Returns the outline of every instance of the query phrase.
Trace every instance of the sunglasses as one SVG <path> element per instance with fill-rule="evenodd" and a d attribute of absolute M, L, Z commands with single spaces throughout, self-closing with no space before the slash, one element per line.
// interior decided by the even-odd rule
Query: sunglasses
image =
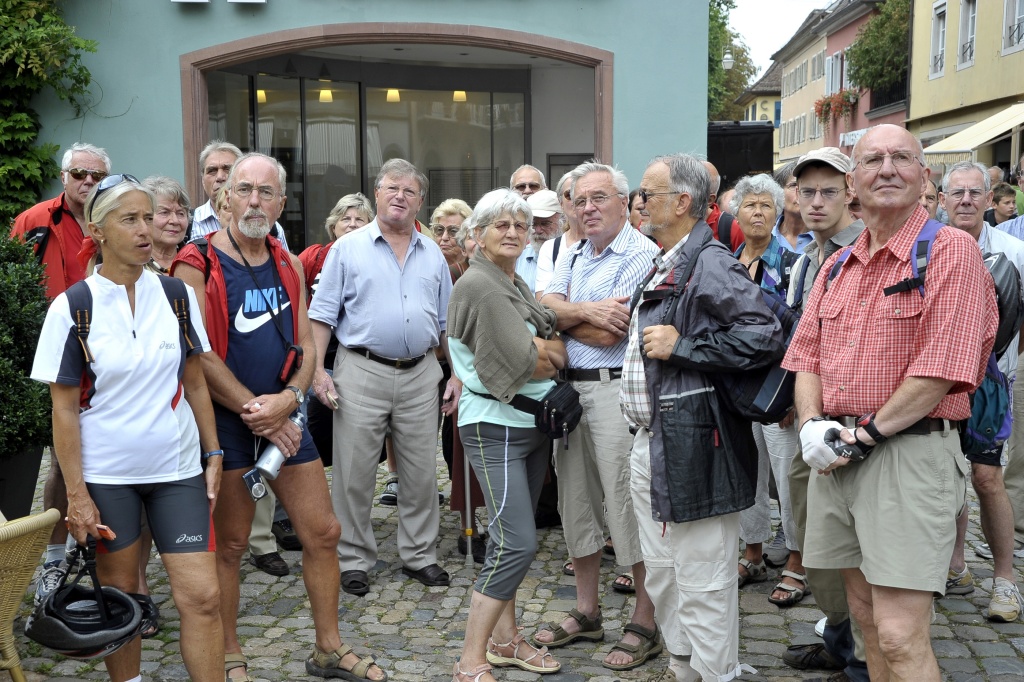
<path fill-rule="evenodd" d="M 76 180 L 83 180 L 88 176 L 92 177 L 93 181 L 100 182 L 109 175 L 104 171 L 79 168 L 71 168 L 66 171 L 70 176 Z"/>
<path fill-rule="evenodd" d="M 87 222 L 92 222 L 92 210 L 98 201 L 102 193 L 125 182 L 131 183 L 135 185 L 140 185 L 139 181 L 135 176 L 128 174 L 116 174 L 104 177 L 96 187 L 93 194 L 92 199 L 88 204 L 88 209 L 86 217 Z"/>

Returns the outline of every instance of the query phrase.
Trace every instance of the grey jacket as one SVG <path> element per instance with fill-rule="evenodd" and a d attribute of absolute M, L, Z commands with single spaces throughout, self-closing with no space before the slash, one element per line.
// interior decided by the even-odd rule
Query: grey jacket
<path fill-rule="evenodd" d="M 680 523 L 737 512 L 753 505 L 757 478 L 757 453 L 750 422 L 722 407 L 708 376 L 714 372 L 739 372 L 765 366 L 780 360 L 785 351 L 781 325 L 762 299 L 761 291 L 742 266 L 721 243 L 714 240 L 707 222 L 697 223 L 682 250 L 673 281 L 679 282 L 690 259 L 697 257 L 695 268 L 670 321 L 664 318 L 671 308 L 673 296 L 643 300 L 635 307 L 640 330 L 652 325 L 671 324 L 681 333 L 669 361 L 644 359 L 645 377 L 654 408 L 651 429 L 652 510 L 655 521 Z"/>

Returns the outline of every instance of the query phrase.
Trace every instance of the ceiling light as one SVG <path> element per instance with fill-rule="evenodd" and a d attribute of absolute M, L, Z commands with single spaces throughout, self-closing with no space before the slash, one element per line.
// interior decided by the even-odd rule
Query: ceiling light
<path fill-rule="evenodd" d="M 390 103 L 396 103 L 400 102 L 400 94 L 398 89 L 388 89 L 386 96 L 386 101 Z"/>
<path fill-rule="evenodd" d="M 462 90 L 454 90 L 453 93 L 453 102 L 467 102 L 466 91 Z"/>
<path fill-rule="evenodd" d="M 319 96 L 319 101 L 322 103 L 333 103 L 333 98 L 332 91 L 329 89 L 321 89 Z"/>
<path fill-rule="evenodd" d="M 257 89 L 257 102 L 261 104 L 266 103 L 266 91 L 262 89 Z"/>

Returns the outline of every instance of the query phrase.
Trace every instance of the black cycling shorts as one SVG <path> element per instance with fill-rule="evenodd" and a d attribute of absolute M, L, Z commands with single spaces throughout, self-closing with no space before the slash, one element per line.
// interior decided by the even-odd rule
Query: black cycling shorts
<path fill-rule="evenodd" d="M 155 545 L 160 553 L 189 553 L 215 551 L 215 541 L 209 501 L 206 496 L 205 475 L 200 474 L 189 479 L 177 481 L 141 484 L 107 484 L 87 483 L 87 489 L 99 511 L 101 523 L 108 526 L 116 535 L 115 540 L 100 540 L 97 551 L 109 553 L 118 551 L 136 542 L 141 534 L 141 515 L 144 507 Z"/>

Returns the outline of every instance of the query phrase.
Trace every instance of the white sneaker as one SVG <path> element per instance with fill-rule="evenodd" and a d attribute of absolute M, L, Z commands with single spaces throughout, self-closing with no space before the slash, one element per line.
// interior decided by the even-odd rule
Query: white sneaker
<path fill-rule="evenodd" d="M 67 564 L 62 560 L 57 560 L 45 563 L 37 581 L 34 599 L 34 605 L 37 606 L 58 586 L 67 568 Z"/>
<path fill-rule="evenodd" d="M 991 560 L 993 557 L 989 544 L 984 543 L 975 546 L 975 552 L 977 556 L 986 559 Z M 1014 557 L 1019 558 L 1024 558 L 1024 544 L 1015 544 L 1015 548 L 1013 554 Z"/>
<path fill-rule="evenodd" d="M 827 617 L 826 617 L 819 620 L 816 624 L 814 630 L 815 634 L 819 637 L 823 637 L 827 623 Z"/>
<path fill-rule="evenodd" d="M 1014 583 L 1004 578 L 995 578 L 993 590 L 990 602 L 988 619 L 992 621 L 1005 622 L 1013 622 L 1020 616 L 1022 600 L 1020 592 Z"/>

